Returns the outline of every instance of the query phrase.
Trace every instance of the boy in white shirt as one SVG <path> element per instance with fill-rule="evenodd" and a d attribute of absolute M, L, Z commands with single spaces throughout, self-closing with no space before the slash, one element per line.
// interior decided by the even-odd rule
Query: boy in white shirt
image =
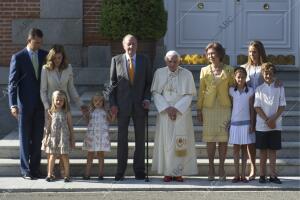
<path fill-rule="evenodd" d="M 256 88 L 255 96 L 255 100 L 254 107 L 257 113 L 256 128 L 256 148 L 260 150 L 260 176 L 259 183 L 266 183 L 266 162 L 269 153 L 270 171 L 270 176 L 269 181 L 274 183 L 281 184 L 281 180 L 277 177 L 276 168 L 276 151 L 281 149 L 281 132 L 282 128 L 281 124 L 282 120 L 282 114 L 286 105 L 285 95 L 283 87 L 275 87 L 274 84 L 275 77 L 274 76 L 276 72 L 275 66 L 271 63 L 264 63 L 262 66 L 262 72 L 264 83 Z"/>

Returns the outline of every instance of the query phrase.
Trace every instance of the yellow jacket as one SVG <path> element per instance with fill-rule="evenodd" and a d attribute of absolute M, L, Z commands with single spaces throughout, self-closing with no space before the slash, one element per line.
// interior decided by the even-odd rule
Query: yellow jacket
<path fill-rule="evenodd" d="M 226 107 L 231 107 L 231 101 L 229 95 L 229 87 L 233 85 L 234 83 L 234 68 L 228 65 L 224 65 L 221 76 L 221 80 L 219 80 L 216 84 L 214 76 L 212 73 L 211 66 L 209 65 L 207 66 L 202 68 L 200 74 L 200 82 L 197 105 L 197 109 L 203 110 L 201 109 L 204 107 L 209 108 L 213 107 L 214 104 L 216 100 L 218 100 L 220 105 Z"/>

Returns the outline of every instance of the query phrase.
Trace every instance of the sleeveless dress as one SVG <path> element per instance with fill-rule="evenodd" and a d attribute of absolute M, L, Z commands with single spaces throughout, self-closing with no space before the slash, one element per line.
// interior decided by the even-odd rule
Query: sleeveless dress
<path fill-rule="evenodd" d="M 102 109 L 95 109 L 90 115 L 90 120 L 88 125 L 87 132 L 84 139 L 82 148 L 83 150 L 92 151 L 110 151 L 110 150 L 109 127 L 107 119 L 107 115 L 105 111 Z"/>
<path fill-rule="evenodd" d="M 47 138 L 47 139 L 45 143 L 45 152 L 51 154 L 69 154 L 70 148 L 70 133 L 67 122 L 67 117 L 66 112 L 60 111 L 59 112 L 55 112 L 52 114 L 51 123 L 50 134 Z"/>

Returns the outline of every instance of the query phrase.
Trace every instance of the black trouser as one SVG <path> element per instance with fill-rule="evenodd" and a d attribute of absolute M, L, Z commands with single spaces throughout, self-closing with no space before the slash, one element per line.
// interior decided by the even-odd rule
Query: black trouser
<path fill-rule="evenodd" d="M 39 172 L 41 157 L 41 142 L 43 137 L 44 121 L 44 110 L 40 109 L 36 109 L 29 111 L 21 111 L 19 117 L 19 125 L 20 155 L 20 164 L 21 174 L 24 175 L 30 173 L 34 175 Z"/>
<path fill-rule="evenodd" d="M 117 170 L 117 174 L 124 175 L 127 166 L 128 152 L 128 128 L 130 120 L 131 117 L 132 117 L 134 125 L 135 139 L 135 144 L 134 161 L 133 166 L 134 172 L 135 174 L 144 173 L 145 169 L 145 116 L 136 116 L 118 116 L 118 140 L 117 157 L 118 161 Z"/>

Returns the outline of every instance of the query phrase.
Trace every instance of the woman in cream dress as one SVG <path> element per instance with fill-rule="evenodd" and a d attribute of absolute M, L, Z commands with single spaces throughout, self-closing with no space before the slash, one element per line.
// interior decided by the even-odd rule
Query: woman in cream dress
<path fill-rule="evenodd" d="M 52 93 L 56 90 L 61 90 L 65 91 L 68 97 L 68 101 L 74 101 L 77 106 L 83 111 L 87 108 L 81 101 L 74 85 L 73 78 L 73 73 L 71 64 L 68 63 L 64 48 L 62 45 L 54 45 L 50 50 L 47 56 L 47 63 L 43 66 L 41 74 L 41 98 L 44 105 L 45 110 L 48 110 L 50 107 Z"/>

